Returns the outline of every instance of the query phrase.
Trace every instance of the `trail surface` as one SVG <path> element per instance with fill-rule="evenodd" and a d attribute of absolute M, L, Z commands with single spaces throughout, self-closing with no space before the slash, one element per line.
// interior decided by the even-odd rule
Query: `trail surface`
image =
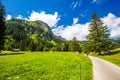
<path fill-rule="evenodd" d="M 90 56 L 88 57 L 92 60 L 93 64 L 93 80 L 120 80 L 120 67 L 117 66 L 111 63 L 101 59 Z"/>

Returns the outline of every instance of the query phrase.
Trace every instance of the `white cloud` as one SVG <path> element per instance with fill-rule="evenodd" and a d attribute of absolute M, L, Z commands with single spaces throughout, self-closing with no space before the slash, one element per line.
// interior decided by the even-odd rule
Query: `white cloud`
<path fill-rule="evenodd" d="M 103 18 L 101 18 L 106 25 L 107 25 L 110 30 L 110 36 L 111 38 L 120 37 L 120 17 L 116 17 L 114 14 L 110 13 L 108 15 Z"/>
<path fill-rule="evenodd" d="M 77 7 L 80 7 L 82 3 L 82 1 L 80 0 L 81 1 L 77 1 L 75 2 L 74 0 L 70 6 L 74 9 Z"/>
<path fill-rule="evenodd" d="M 87 10 L 83 10 L 79 15 L 84 18 L 88 15 L 89 11 L 89 9 L 85 9 Z"/>
<path fill-rule="evenodd" d="M 85 17 L 87 15 L 84 14 L 80 14 L 81 17 Z"/>
<path fill-rule="evenodd" d="M 79 4 L 80 3 L 76 2 L 73 4 L 73 8 L 76 8 Z"/>
<path fill-rule="evenodd" d="M 98 2 L 97 1 L 97 0 L 93 0 L 92 3 Z"/>
<path fill-rule="evenodd" d="M 73 40 L 71 39 L 75 36 L 78 40 L 86 40 L 86 36 L 89 34 L 88 27 L 89 29 L 89 24 L 90 22 L 83 24 L 78 23 L 79 19 L 77 18 L 73 18 L 73 24 L 68 26 L 60 25 L 62 26 L 54 27 L 52 30 L 55 35 L 60 36 L 66 39 L 67 40 Z M 15 18 L 21 19 L 33 21 L 37 20 L 41 20 L 45 22 L 51 27 L 56 25 L 60 19 L 59 15 L 58 17 L 58 12 L 56 12 L 53 14 L 47 14 L 43 11 L 39 13 L 40 12 L 36 12 L 34 10 L 28 18 L 25 18 L 21 15 L 19 15 Z M 110 31 L 110 38 L 116 38 L 120 37 L 120 17 L 118 17 L 111 13 L 108 14 L 108 15 L 100 19 L 106 24 L 104 25 L 107 25 Z M 10 20 L 12 17 L 12 16 L 8 14 L 6 17 L 6 20 Z"/>
<path fill-rule="evenodd" d="M 89 34 L 88 27 L 89 29 L 89 24 L 90 22 L 84 24 L 76 23 L 78 22 L 78 18 L 73 18 L 73 24 L 70 26 L 65 26 L 63 25 L 53 29 L 52 30 L 55 35 L 60 36 L 66 39 L 67 40 L 73 40 L 71 39 L 75 36 L 78 40 L 86 40 L 86 36 Z M 111 13 L 108 14 L 108 15 L 100 19 L 103 20 L 104 24 L 108 26 L 108 28 L 110 31 L 110 38 L 119 38 L 120 36 L 120 17 L 118 17 Z"/>
<path fill-rule="evenodd" d="M 76 19 L 74 17 L 73 22 L 74 25 L 64 27 L 63 25 L 58 27 L 59 28 L 56 28 L 52 30 L 55 35 L 60 36 L 66 39 L 67 40 L 72 40 L 73 38 L 74 37 L 75 37 L 79 40 L 86 40 L 86 36 L 89 34 L 88 27 L 89 23 L 83 24 L 77 24 L 78 19 L 74 20 Z"/>
<path fill-rule="evenodd" d="M 91 4 L 92 3 L 100 4 L 106 2 L 108 0 L 92 0 Z"/>
<path fill-rule="evenodd" d="M 12 16 L 8 14 L 6 17 L 6 20 L 8 20 L 12 19 Z"/>
<path fill-rule="evenodd" d="M 23 19 L 24 20 L 33 21 L 40 20 L 46 23 L 51 27 L 55 27 L 60 19 L 60 15 L 59 17 L 58 12 L 54 12 L 54 14 L 45 14 L 47 13 L 43 11 L 41 12 L 36 12 L 34 11 L 30 14 L 31 15 L 26 18 L 21 15 L 19 15 L 16 17 L 14 18 L 19 19 Z M 6 20 L 10 20 L 12 17 L 12 16 L 8 14 L 6 17 Z"/>
<path fill-rule="evenodd" d="M 24 19 L 22 15 L 19 15 L 15 18 L 18 19 Z"/>
<path fill-rule="evenodd" d="M 47 14 L 43 11 L 39 13 L 40 12 L 37 12 L 33 11 L 29 17 L 29 19 L 27 19 L 31 21 L 40 20 L 46 23 L 51 27 L 57 26 L 56 25 L 60 19 L 59 14 L 58 16 L 58 12 L 54 12 L 54 14 Z"/>
<path fill-rule="evenodd" d="M 73 18 L 73 25 L 77 24 L 78 22 L 78 18 Z"/>

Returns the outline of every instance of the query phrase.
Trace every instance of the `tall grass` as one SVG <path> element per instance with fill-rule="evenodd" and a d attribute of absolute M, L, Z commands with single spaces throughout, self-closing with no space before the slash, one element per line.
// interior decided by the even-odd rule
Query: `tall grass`
<path fill-rule="evenodd" d="M 92 65 L 90 59 L 83 55 L 84 54 L 77 55 L 71 52 L 27 52 L 26 54 L 10 55 L 5 55 L 0 56 L 0 80 L 15 80 L 13 79 L 20 80 L 92 80 Z"/>

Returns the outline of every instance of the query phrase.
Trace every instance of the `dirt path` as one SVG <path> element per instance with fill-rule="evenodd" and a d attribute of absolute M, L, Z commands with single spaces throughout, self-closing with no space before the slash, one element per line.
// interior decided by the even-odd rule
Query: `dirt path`
<path fill-rule="evenodd" d="M 90 56 L 88 57 L 92 60 L 93 64 L 93 80 L 120 80 L 120 67 L 117 66 L 104 60 Z"/>

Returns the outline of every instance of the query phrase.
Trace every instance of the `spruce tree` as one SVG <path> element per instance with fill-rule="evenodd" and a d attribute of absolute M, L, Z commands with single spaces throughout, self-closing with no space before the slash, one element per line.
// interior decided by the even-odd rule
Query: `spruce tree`
<path fill-rule="evenodd" d="M 5 20 L 4 16 L 5 12 L 4 6 L 0 3 L 0 53 L 2 49 L 3 51 L 4 47 L 5 37 Z"/>
<path fill-rule="evenodd" d="M 110 34 L 109 33 L 107 26 L 104 26 L 104 24 L 101 20 L 97 15 L 98 14 L 94 13 L 92 15 L 91 21 L 89 25 L 89 32 L 90 32 L 87 37 L 88 42 L 87 46 L 89 47 L 89 52 L 95 52 L 99 54 L 101 54 L 102 50 L 104 52 L 105 51 L 109 51 L 109 49 L 110 49 L 108 45 L 110 42 L 108 40 Z"/>
<path fill-rule="evenodd" d="M 69 44 L 69 51 L 79 51 L 79 45 L 77 40 L 75 36 Z"/>

